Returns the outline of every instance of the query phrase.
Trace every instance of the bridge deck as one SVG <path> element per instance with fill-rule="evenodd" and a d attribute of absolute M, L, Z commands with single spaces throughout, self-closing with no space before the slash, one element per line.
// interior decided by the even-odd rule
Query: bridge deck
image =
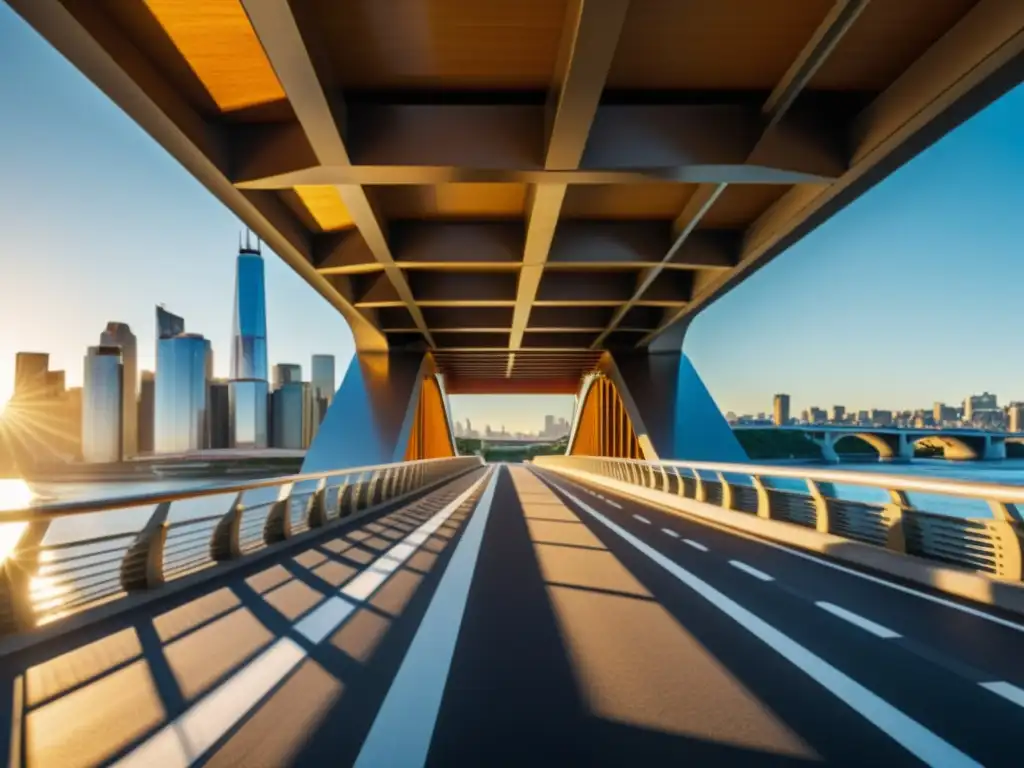
<path fill-rule="evenodd" d="M 1019 726 L 1024 710 L 1021 626 L 964 611 L 946 598 L 942 602 L 619 498 L 603 497 L 557 477 L 519 467 L 476 471 L 398 510 L 327 532 L 321 538 L 113 619 L 0 659 L 2 681 L 9 689 L 13 766 L 90 766 L 124 758 L 129 765 L 469 765 L 792 764 L 815 761 L 862 765 L 963 764 L 965 754 L 986 765 L 1019 764 Z"/>

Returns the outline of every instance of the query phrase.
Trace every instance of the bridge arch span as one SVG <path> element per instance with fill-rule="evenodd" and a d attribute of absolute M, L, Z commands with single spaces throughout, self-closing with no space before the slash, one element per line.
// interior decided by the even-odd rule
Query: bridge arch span
<path fill-rule="evenodd" d="M 836 437 L 833 444 L 833 448 L 837 453 L 841 453 L 840 447 L 840 443 L 846 440 L 858 440 L 868 445 L 876 451 L 880 459 L 892 459 L 898 455 L 898 446 L 892 444 L 896 441 L 889 441 L 881 434 L 866 432 L 844 432 Z"/>
<path fill-rule="evenodd" d="M 973 445 L 971 440 L 945 434 L 927 435 L 908 436 L 908 440 L 914 445 L 937 446 L 942 448 L 944 458 L 951 460 L 977 460 L 984 455 L 985 449 L 983 444 L 979 446 Z"/>

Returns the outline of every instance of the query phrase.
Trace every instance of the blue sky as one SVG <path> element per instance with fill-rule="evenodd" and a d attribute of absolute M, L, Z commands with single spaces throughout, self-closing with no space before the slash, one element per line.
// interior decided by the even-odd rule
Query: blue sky
<path fill-rule="evenodd" d="M 722 409 L 750 413 L 769 409 L 773 392 L 790 392 L 794 410 L 840 403 L 850 408 L 927 406 L 937 399 L 955 403 L 971 392 L 996 391 L 1002 400 L 1024 399 L 1023 327 L 1024 236 L 1024 89 L 1018 89 L 954 132 L 710 308 L 694 322 L 685 347 Z M 161 301 L 213 341 L 218 375 L 227 375 L 234 252 L 240 226 L 236 218 L 4 4 L 0 3 L 0 103 L 5 105 L 0 134 L 0 403 L 10 394 L 16 350 L 49 351 L 53 368 L 66 368 L 69 383 L 80 383 L 84 347 L 95 343 L 107 320 L 127 321 L 140 338 L 140 367 L 153 367 L 153 306 Z M 307 377 L 312 353 L 335 353 L 340 377 L 353 351 L 351 335 L 343 319 L 275 256 L 267 255 L 270 362 L 300 362 Z M 537 429 L 546 413 L 569 416 L 572 398 L 500 398 L 452 397 L 454 418 L 518 429 Z"/>

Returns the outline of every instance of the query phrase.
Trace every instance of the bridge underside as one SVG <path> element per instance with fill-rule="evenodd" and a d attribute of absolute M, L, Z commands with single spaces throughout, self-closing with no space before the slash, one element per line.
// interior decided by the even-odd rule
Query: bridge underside
<path fill-rule="evenodd" d="M 7 0 L 23 17 L 114 100 L 348 319 L 361 353 L 429 349 L 449 392 L 573 392 L 581 376 L 598 369 L 603 350 L 678 352 L 693 315 L 932 142 L 1020 80 L 1024 4 L 997 0 L 701 0 L 673 3 L 662 0 L 354 0 L 338 3 L 321 0 Z"/>

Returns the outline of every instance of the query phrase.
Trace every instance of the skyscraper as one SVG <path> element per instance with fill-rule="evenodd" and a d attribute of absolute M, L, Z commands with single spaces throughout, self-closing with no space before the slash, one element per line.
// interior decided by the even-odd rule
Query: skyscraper
<path fill-rule="evenodd" d="M 278 363 L 273 368 L 273 389 L 276 390 L 289 383 L 298 382 L 302 382 L 302 377 L 301 366 L 297 364 L 292 364 Z"/>
<path fill-rule="evenodd" d="M 247 232 L 245 245 L 241 248 L 237 258 L 237 265 L 231 364 L 231 379 L 268 381 L 267 343 L 265 299 L 264 265 L 258 242 L 255 248 L 250 245 Z"/>
<path fill-rule="evenodd" d="M 106 463 L 120 461 L 123 457 L 122 447 L 123 431 L 122 387 L 123 373 L 120 347 L 112 346 L 89 347 L 84 362 L 84 375 L 82 421 L 82 453 L 84 461 L 92 463 Z"/>
<path fill-rule="evenodd" d="M 272 416 L 273 428 L 273 445 L 278 448 L 298 450 L 308 448 L 312 438 L 314 422 L 314 411 L 311 384 L 303 382 L 289 382 L 274 392 L 272 396 L 273 412 Z"/>
<path fill-rule="evenodd" d="M 210 380 L 208 390 L 208 439 L 207 446 L 212 449 L 225 449 L 230 447 L 230 406 L 229 383 L 225 380 Z"/>
<path fill-rule="evenodd" d="M 49 357 L 48 353 L 18 352 L 15 358 L 15 380 L 14 395 L 21 397 L 41 396 L 46 386 L 46 380 L 48 369 Z"/>
<path fill-rule="evenodd" d="M 316 354 L 312 356 L 311 379 L 314 399 L 324 399 L 328 404 L 332 401 L 336 391 L 335 359 L 333 355 Z"/>
<path fill-rule="evenodd" d="M 790 419 L 790 396 L 787 394 L 776 394 L 774 397 L 774 406 L 773 421 L 776 426 L 780 426 L 788 424 Z"/>
<path fill-rule="evenodd" d="M 165 338 L 171 338 L 185 332 L 185 323 L 183 318 L 172 313 L 166 310 L 161 304 L 156 307 L 156 334 L 157 340 Z"/>
<path fill-rule="evenodd" d="M 209 342 L 200 334 L 182 334 L 158 340 L 157 373 L 155 391 L 155 453 L 175 453 L 199 450 L 205 447 L 207 438 L 207 365 Z"/>
<path fill-rule="evenodd" d="M 127 459 L 137 454 L 137 347 L 136 338 L 127 324 L 116 322 L 109 322 L 100 337 L 100 345 L 104 347 L 119 347 L 121 351 L 121 358 L 123 373 L 121 394 L 122 402 L 122 456 Z"/>
<path fill-rule="evenodd" d="M 229 384 L 229 413 L 231 448 L 267 448 L 269 441 L 267 425 L 269 405 L 264 268 L 258 241 L 254 248 L 250 243 L 247 231 L 245 245 L 240 247 L 237 264 L 231 361 L 231 380 Z"/>
<path fill-rule="evenodd" d="M 138 416 L 137 420 L 138 434 L 138 452 L 143 453 L 151 453 L 154 449 L 155 382 L 154 372 L 143 370 L 140 376 L 140 389 L 138 401 Z"/>

